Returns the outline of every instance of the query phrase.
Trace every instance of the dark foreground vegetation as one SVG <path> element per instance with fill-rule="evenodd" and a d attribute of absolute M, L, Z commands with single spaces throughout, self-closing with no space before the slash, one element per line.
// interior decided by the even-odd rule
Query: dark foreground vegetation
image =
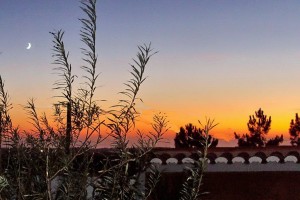
<path fill-rule="evenodd" d="M 135 106 L 141 100 L 138 96 L 139 91 L 145 79 L 145 73 L 150 59 L 154 54 L 150 44 L 138 46 L 138 52 L 131 66 L 130 74 L 131 78 L 124 84 L 124 88 L 120 93 L 120 99 L 108 109 L 103 108 L 96 96 L 98 75 L 97 68 L 96 37 L 96 0 L 82 0 L 81 9 L 86 17 L 79 19 L 82 25 L 80 36 L 83 43 L 82 52 L 82 59 L 85 64 L 81 67 L 83 76 L 79 77 L 73 73 L 68 51 L 64 43 L 64 30 L 50 32 L 53 42 L 53 56 L 55 67 L 54 69 L 59 78 L 54 84 L 56 101 L 53 105 L 53 116 L 49 118 L 45 113 L 39 114 L 33 99 L 28 100 L 24 108 L 27 112 L 33 127 L 31 131 L 21 131 L 11 118 L 10 113 L 12 104 L 0 74 L 0 148 L 0 199 L 33 200 L 39 200 L 43 199 L 52 200 L 108 199 L 113 200 L 148 199 L 155 188 L 161 176 L 158 170 L 148 162 L 147 157 L 168 129 L 168 122 L 165 115 L 160 113 L 153 116 L 152 131 L 146 134 L 134 129 L 136 118 L 140 115 Z M 193 200 L 200 199 L 202 180 L 206 159 L 195 161 L 195 166 L 189 169 L 189 175 L 182 185 L 179 199 L 186 200 Z M 200 123 L 203 133 L 202 150 L 198 152 L 201 157 L 206 158 L 208 145 L 209 131 L 215 126 L 214 121 L 208 119 L 204 125 Z M 111 153 L 94 156 L 93 151 L 101 146 L 102 142 L 108 138 L 112 138 Z M 128 145 L 128 133 L 136 131 L 137 142 L 132 146 Z M 141 177 L 147 170 L 147 179 L 143 181 Z M 87 188 L 91 191 L 89 195 Z M 79 84 L 74 84 L 79 80 Z"/>

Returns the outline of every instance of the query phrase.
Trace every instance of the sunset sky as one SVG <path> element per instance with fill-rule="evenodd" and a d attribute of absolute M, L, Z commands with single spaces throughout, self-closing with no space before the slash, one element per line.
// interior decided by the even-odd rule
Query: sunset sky
<path fill-rule="evenodd" d="M 170 122 L 170 131 L 166 136 L 170 142 L 166 146 L 173 146 L 174 133 L 182 126 L 190 122 L 197 124 L 198 119 L 203 121 L 207 117 L 213 118 L 220 124 L 213 130 L 213 136 L 223 140 L 219 143 L 224 146 L 237 144 L 233 140 L 233 132 L 246 133 L 248 117 L 261 107 L 267 115 L 273 117 L 269 137 L 273 137 L 277 134 L 284 134 L 287 145 L 289 139 L 288 130 L 290 121 L 300 109 L 300 1 L 267 1 L 254 0 L 250 1 L 210 0 L 99 0 L 97 5 L 98 19 L 97 35 L 98 69 L 99 74 L 97 99 L 104 99 L 115 105 L 119 97 L 117 93 L 124 89 L 123 83 L 129 78 L 130 64 L 137 51 L 137 45 L 151 42 L 155 51 L 159 51 L 151 60 L 146 71 L 148 78 L 139 94 L 145 103 L 137 105 L 141 113 L 140 124 L 150 124 L 152 115 L 158 112 L 166 113 Z M 70 54 L 70 58 L 74 71 L 78 76 L 76 83 L 82 82 L 81 60 L 79 32 L 81 25 L 77 18 L 85 17 L 79 8 L 80 4 L 78 0 L 53 0 L 49 1 L 33 0 L 0 0 L 0 74 L 4 79 L 14 107 L 12 114 L 14 121 L 24 129 L 29 127 L 22 105 L 30 98 L 35 98 L 39 112 L 46 112 L 51 115 L 50 109 L 54 100 L 53 84 L 57 77 L 53 72 L 53 59 L 51 55 L 52 39 L 49 31 L 65 29 L 65 45 Z M 28 43 L 32 44 L 32 49 L 26 49 Z"/>

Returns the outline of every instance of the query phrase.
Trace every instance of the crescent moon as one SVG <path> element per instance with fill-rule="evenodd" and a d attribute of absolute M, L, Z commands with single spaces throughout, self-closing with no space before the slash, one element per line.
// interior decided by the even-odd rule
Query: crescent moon
<path fill-rule="evenodd" d="M 28 43 L 28 46 L 25 48 L 29 50 L 31 47 L 31 43 Z"/>

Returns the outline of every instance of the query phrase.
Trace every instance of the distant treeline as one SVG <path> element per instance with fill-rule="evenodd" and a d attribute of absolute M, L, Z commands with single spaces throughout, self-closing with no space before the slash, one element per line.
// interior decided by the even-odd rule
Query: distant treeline
<path fill-rule="evenodd" d="M 274 138 L 268 139 L 266 137 L 271 128 L 272 121 L 271 116 L 268 117 L 260 107 L 254 115 L 250 115 L 247 125 L 249 133 L 241 134 L 234 132 L 234 136 L 237 141 L 237 145 L 240 147 L 256 147 L 275 146 L 279 146 L 283 141 L 283 135 L 276 135 Z M 190 123 L 184 127 L 180 127 L 180 131 L 176 133 L 174 140 L 175 148 L 195 148 L 199 149 L 203 147 L 203 142 L 205 137 L 202 129 L 197 127 Z M 291 119 L 289 131 L 290 137 L 290 141 L 291 145 L 296 146 L 300 146 L 300 120 L 296 112 L 295 119 Z M 212 135 L 209 135 L 209 143 L 211 148 L 218 146 L 218 139 L 213 137 Z"/>

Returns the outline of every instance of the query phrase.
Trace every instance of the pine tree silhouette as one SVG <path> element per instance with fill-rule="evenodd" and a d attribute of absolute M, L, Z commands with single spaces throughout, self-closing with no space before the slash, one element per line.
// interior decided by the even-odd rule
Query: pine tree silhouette
<path fill-rule="evenodd" d="M 175 144 L 175 148 L 201 148 L 204 146 L 205 138 L 204 134 L 202 129 L 198 128 L 192 124 L 190 123 L 184 126 L 186 128 L 180 127 L 180 131 L 178 133 L 177 132 L 174 140 Z M 218 143 L 218 139 L 214 138 L 210 135 L 209 136 L 209 141 L 210 147 L 216 147 Z"/>
<path fill-rule="evenodd" d="M 249 133 L 241 135 L 234 133 L 235 137 L 238 141 L 238 146 L 241 147 L 254 147 L 273 146 L 277 146 L 281 143 L 283 142 L 283 135 L 279 136 L 277 136 L 274 138 L 267 141 L 266 139 L 266 135 L 267 135 L 271 127 L 271 121 L 272 123 L 271 116 L 267 118 L 267 115 L 264 115 L 264 112 L 260 107 L 259 110 L 255 112 L 255 115 L 249 116 L 249 120 L 247 124 L 249 132 Z"/>
<path fill-rule="evenodd" d="M 300 132 L 300 120 L 298 116 L 298 113 L 296 113 L 295 118 L 295 120 L 292 119 L 291 121 L 289 130 L 291 143 L 294 146 L 299 146 L 300 144 L 300 140 L 299 136 Z"/>

